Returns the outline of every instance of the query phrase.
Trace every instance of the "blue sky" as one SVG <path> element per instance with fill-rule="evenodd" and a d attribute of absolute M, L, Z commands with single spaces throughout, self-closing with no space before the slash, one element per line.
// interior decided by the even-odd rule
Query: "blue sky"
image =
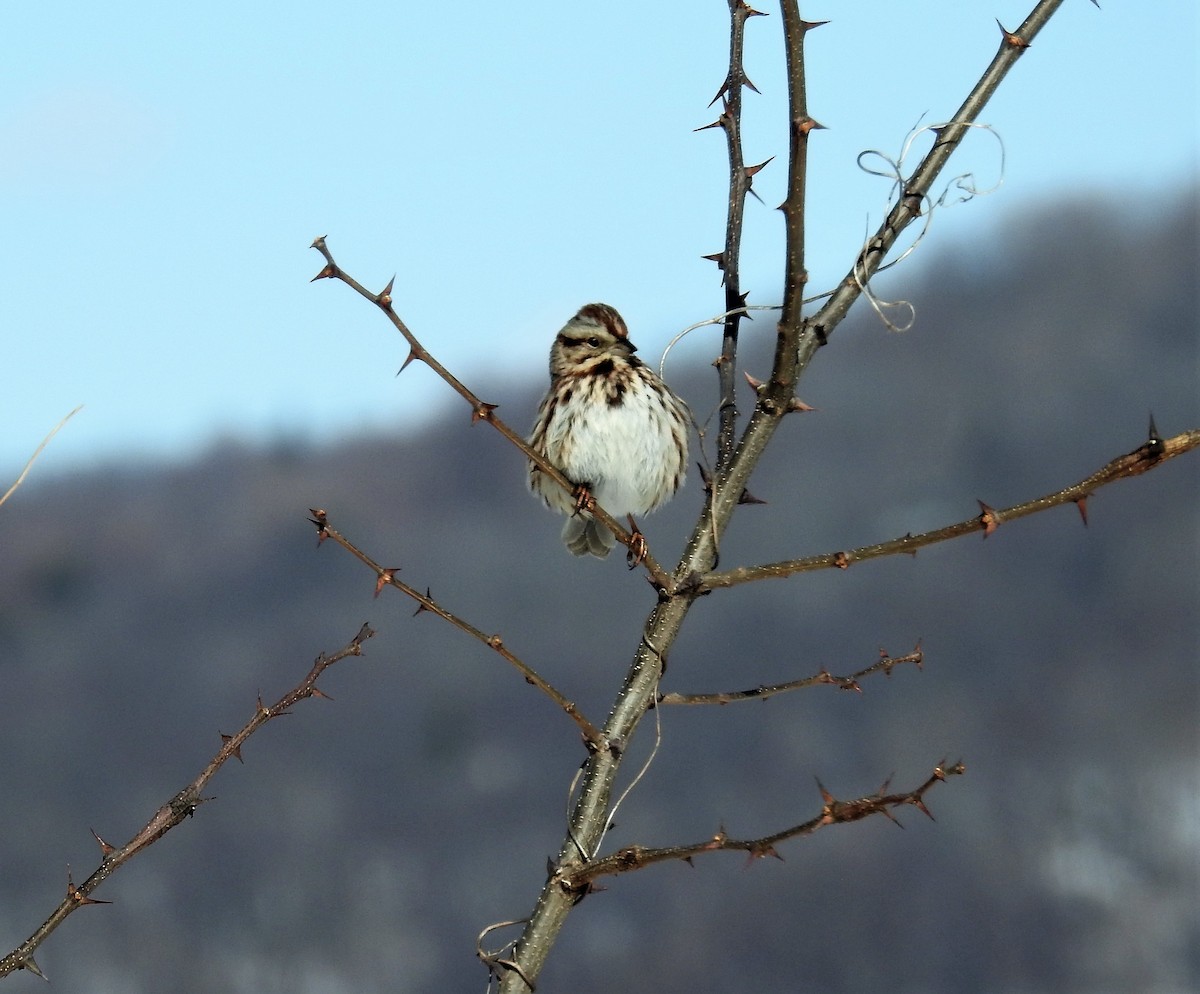
<path fill-rule="evenodd" d="M 0 46 L 0 203 L 6 249 L 0 272 L 0 482 L 11 479 L 48 429 L 78 403 L 87 405 L 45 452 L 36 472 L 52 473 L 116 459 L 185 458 L 221 438 L 329 440 L 361 430 L 400 430 L 452 403 L 447 390 L 421 367 L 394 378 L 406 349 L 373 308 L 333 282 L 308 283 L 320 265 L 310 241 L 325 234 L 341 265 L 371 287 L 396 275 L 395 305 L 425 343 L 487 398 L 542 374 L 551 335 L 582 302 L 606 300 L 622 309 L 644 354 L 655 355 L 675 331 L 722 309 L 717 270 L 699 257 L 721 248 L 727 165 L 720 131 L 692 132 L 716 116 L 706 105 L 723 79 L 728 41 L 725 3 L 664 0 L 645 8 L 529 1 L 519 4 L 292 3 L 285 13 L 250 4 L 9 5 Z M 1122 193 L 1132 211 L 1197 178 L 1197 21 L 1195 0 L 1067 2 L 990 105 L 984 118 L 1003 135 L 1008 157 L 999 192 L 941 215 L 932 240 L 948 247 L 984 237 L 1005 217 L 1069 193 Z M 810 112 L 829 128 L 812 142 L 809 244 L 812 287 L 828 285 L 844 272 L 869 222 L 880 217 L 888 185 L 856 169 L 861 149 L 898 150 L 912 124 L 948 117 L 996 51 L 995 17 L 1016 26 L 1031 2 L 829 1 L 801 4 L 807 18 L 832 22 L 810 36 Z M 746 68 L 764 95 L 747 95 L 746 159 L 778 158 L 755 181 L 767 207 L 750 202 L 743 272 L 753 303 L 778 299 L 780 217 L 786 147 L 779 12 L 750 22 Z M 960 167 L 996 177 L 995 145 L 982 137 Z M 713 346 L 693 335 L 671 362 L 705 364 Z M 533 412 L 504 410 L 522 428 Z"/>

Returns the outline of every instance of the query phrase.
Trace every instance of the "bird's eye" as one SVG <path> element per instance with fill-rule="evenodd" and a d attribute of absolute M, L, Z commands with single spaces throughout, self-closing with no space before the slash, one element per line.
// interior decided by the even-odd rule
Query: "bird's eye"
<path fill-rule="evenodd" d="M 599 338 L 595 336 L 592 336 L 587 339 L 587 343 L 590 347 L 594 348 L 598 348 L 601 344 Z"/>

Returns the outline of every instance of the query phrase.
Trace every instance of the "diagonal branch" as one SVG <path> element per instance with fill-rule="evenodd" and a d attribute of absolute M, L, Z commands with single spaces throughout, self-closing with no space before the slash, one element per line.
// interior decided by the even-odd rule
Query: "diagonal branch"
<path fill-rule="evenodd" d="M 859 679 L 880 672 L 890 677 L 892 670 L 900 665 L 909 663 L 922 670 L 924 657 L 919 642 L 911 652 L 899 657 L 892 657 L 881 650 L 880 659 L 871 665 L 845 676 L 836 676 L 824 668 L 812 676 L 779 684 L 761 686 L 740 691 L 699 694 L 668 693 L 660 695 L 657 701 L 658 705 L 699 705 L 716 704 L 721 705 L 746 700 L 765 700 L 782 693 L 818 685 L 832 685 L 840 689 L 862 693 Z"/>
<path fill-rule="evenodd" d="M 380 308 L 408 343 L 410 351 L 402 369 L 414 360 L 422 361 L 469 403 L 472 409 L 472 421 L 483 421 L 488 423 L 542 470 L 569 493 L 575 493 L 576 485 L 542 455 L 531 448 L 524 438 L 494 413 L 497 406 L 483 401 L 435 358 L 421 343 L 397 314 L 392 306 L 393 278 L 381 293 L 372 293 L 338 266 L 326 244 L 324 236 L 319 236 L 311 245 L 324 257 L 326 264 L 313 279 L 337 279 Z M 631 545 L 634 536 L 597 503 L 589 507 L 589 512 L 611 530 L 618 540 L 627 546 Z M 670 588 L 671 580 L 647 549 L 640 562 L 646 569 L 654 586 L 661 591 Z"/>
<path fill-rule="evenodd" d="M 376 597 L 385 586 L 394 587 L 418 603 L 418 612 L 429 611 L 493 650 L 517 670 L 526 681 L 541 691 L 563 710 L 579 727 L 589 752 L 602 748 L 605 740 L 600 732 L 582 713 L 574 702 L 568 699 L 534 670 L 507 648 L 499 634 L 488 635 L 468 622 L 449 611 L 434 600 L 428 591 L 424 594 L 396 577 L 397 568 L 384 567 L 375 561 L 329 524 L 327 513 L 324 509 L 310 509 L 313 523 L 318 528 L 318 543 L 331 539 L 348 551 L 377 574 Z"/>
<path fill-rule="evenodd" d="M 879 814 L 897 823 L 891 809 L 910 806 L 933 818 L 924 801 L 924 796 L 933 786 L 965 771 L 964 765 L 960 762 L 951 765 L 939 764 L 921 785 L 907 792 L 888 793 L 889 783 L 884 783 L 879 792 L 849 801 L 838 800 L 818 783 L 823 803 L 821 812 L 809 820 L 764 837 L 751 839 L 734 839 L 720 829 L 712 838 L 697 843 L 657 848 L 629 846 L 604 857 L 561 873 L 557 881 L 564 889 L 580 897 L 586 894 L 599 877 L 624 873 L 662 862 L 677 860 L 691 861 L 697 855 L 720 851 L 745 851 L 752 859 L 770 857 L 782 859 L 776 848 L 780 843 L 812 834 L 823 827 L 855 821 Z"/>
<path fill-rule="evenodd" d="M 222 735 L 223 746 L 197 777 L 158 809 L 150 820 L 131 840 L 120 847 L 110 845 L 93 832 L 103 854 L 102 862 L 86 881 L 77 885 L 68 878 L 68 893 L 55 910 L 30 937 L 0 961 L 0 977 L 22 969 L 44 977 L 33 956 L 36 949 L 72 912 L 85 905 L 103 903 L 90 898 L 90 894 L 120 867 L 194 814 L 199 805 L 210 798 L 202 797 L 202 792 L 215 774 L 231 758 L 241 759 L 240 748 L 254 732 L 273 719 L 289 713 L 294 704 L 311 697 L 326 697 L 315 684 L 327 668 L 347 657 L 362 655 L 362 644 L 376 633 L 365 623 L 348 644 L 331 656 L 320 654 L 305 678 L 270 707 L 265 706 L 260 697 L 254 714 L 235 735 Z"/>
<path fill-rule="evenodd" d="M 1020 57 L 1029 49 L 1033 40 L 1061 5 L 1064 0 L 1039 0 L 1016 33 L 1001 29 L 1001 44 L 992 61 L 949 122 L 937 130 L 934 144 L 906 182 L 897 202 L 873 236 L 867 241 L 847 274 L 822 308 L 808 320 L 800 346 L 799 367 L 802 371 L 840 323 L 909 224 L 921 216 L 922 206 L 938 176 L 971 129 L 993 94 Z"/>
<path fill-rule="evenodd" d="M 1162 439 L 1152 430 L 1151 437 L 1134 451 L 1114 459 L 1085 479 L 1056 492 L 1002 509 L 995 509 L 980 501 L 981 513 L 969 519 L 916 535 L 911 534 L 879 544 L 792 560 L 738 568 L 718 573 L 709 573 L 698 581 L 698 590 L 705 591 L 768 578 L 781 578 L 826 568 L 848 568 L 852 563 L 901 553 L 914 554 L 920 548 L 981 531 L 985 537 L 1003 523 L 1069 503 L 1078 504 L 1086 522 L 1086 500 L 1098 489 L 1119 480 L 1142 474 L 1200 445 L 1200 429 L 1193 429 L 1171 438 Z"/>

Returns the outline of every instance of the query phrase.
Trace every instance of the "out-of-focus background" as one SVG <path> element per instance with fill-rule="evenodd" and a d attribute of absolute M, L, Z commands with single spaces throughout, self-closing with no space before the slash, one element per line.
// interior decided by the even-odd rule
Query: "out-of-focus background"
<path fill-rule="evenodd" d="M 315 548 L 306 508 L 321 505 L 363 547 L 509 645 L 599 720 L 624 671 L 652 593 L 619 562 L 575 562 L 558 545 L 559 523 L 523 493 L 522 461 L 419 364 L 395 379 L 405 348 L 374 308 L 334 283 L 307 284 L 321 262 L 306 246 L 323 233 L 345 268 L 373 287 L 396 275 L 396 306 L 426 343 L 519 428 L 532 420 L 551 334 L 581 302 L 604 298 L 623 309 L 644 355 L 655 356 L 676 330 L 721 309 L 718 273 L 698 257 L 721 247 L 725 148 L 706 105 L 724 77 L 725 12 L 669 3 L 644 21 L 535 4 L 449 16 L 439 9 L 294 7 L 284 22 L 231 6 L 62 14 L 36 7 L 10 13 L 0 62 L 7 261 L 1 272 L 3 490 L 51 424 L 85 402 L 0 514 L 1 946 L 12 949 L 99 859 L 89 829 L 120 843 L 196 772 L 228 733 L 369 620 L 380 634 L 321 684 L 336 701 L 307 703 L 256 736 L 195 818 L 122 871 L 37 956 L 59 992 L 445 990 L 483 982 L 472 943 L 486 923 L 527 914 L 560 835 L 567 787 L 580 755 L 574 727 L 486 650 L 395 597 L 372 598 L 372 577 L 336 547 Z M 969 774 L 930 795 L 936 824 L 916 814 L 825 831 L 760 864 L 722 856 L 622 877 L 577 909 L 539 990 L 1188 991 L 1200 984 L 1197 884 L 1197 460 L 1189 457 L 1095 495 L 1086 529 L 1070 507 L 908 558 L 715 594 L 698 604 L 672 657 L 665 690 L 722 690 L 859 667 L 922 639 L 927 667 L 864 681 L 862 696 L 822 688 L 765 703 L 662 713 L 663 745 L 650 773 L 621 809 L 612 845 L 766 833 L 816 813 L 815 776 L 840 797 L 919 782 L 939 759 L 964 759 Z M 940 212 L 914 258 L 879 281 L 880 293 L 914 302 L 916 327 L 895 336 L 862 307 L 819 355 L 800 392 L 819 411 L 788 422 L 752 485 L 768 506 L 746 508 L 725 539 L 723 566 L 850 547 L 936 526 L 1066 485 L 1143 441 L 1150 411 L 1164 435 L 1198 424 L 1195 11 L 1181 1 L 1135 10 L 1067 4 L 1008 79 L 986 117 L 1004 139 L 1003 185 L 993 194 Z M 859 150 L 899 151 L 911 126 L 948 116 L 981 70 L 1024 8 L 948 12 L 935 3 L 804 7 L 832 23 L 809 36 L 811 113 L 830 128 L 813 141 L 809 246 L 813 290 L 835 283 L 884 205 L 888 183 L 857 170 Z M 748 29 L 747 159 L 779 158 L 757 177 L 744 260 L 751 303 L 777 302 L 786 111 L 777 12 Z M 715 403 L 712 332 L 699 331 L 672 353 L 667 374 L 703 419 Z M 702 500 L 695 474 L 679 499 L 644 525 L 658 557 L 670 562 Z M 1002 172 L 995 139 L 981 132 L 959 165 L 988 187 Z M 770 360 L 772 319 L 763 313 L 745 330 L 744 366 L 761 375 Z"/>

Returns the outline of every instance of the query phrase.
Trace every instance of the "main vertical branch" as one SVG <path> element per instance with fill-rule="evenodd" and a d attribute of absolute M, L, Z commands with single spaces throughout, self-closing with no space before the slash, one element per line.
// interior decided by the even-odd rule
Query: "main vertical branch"
<path fill-rule="evenodd" d="M 789 168 L 787 196 L 780 208 L 785 217 L 785 266 L 782 308 L 771 380 L 764 394 L 777 406 L 790 404 L 797 376 L 796 347 L 801 331 L 803 293 L 809 279 L 805 264 L 805 232 L 804 215 L 807 169 L 808 137 L 816 125 L 808 112 L 803 46 L 807 31 L 819 25 L 801 18 L 796 0 L 783 0 L 781 5 L 785 45 L 789 100 Z"/>
<path fill-rule="evenodd" d="M 722 100 L 722 112 L 717 122 L 726 134 L 730 174 L 725 243 L 717 260 L 722 271 L 725 290 L 725 312 L 721 354 L 717 362 L 720 396 L 716 467 L 718 478 L 723 472 L 734 452 L 737 414 L 736 399 L 736 357 L 738 337 L 745 297 L 740 288 L 740 255 L 746 194 L 750 191 L 753 173 L 760 167 L 748 169 L 745 164 L 741 135 L 743 87 L 757 90 L 744 71 L 744 42 L 745 24 L 750 17 L 762 14 L 740 0 L 729 0 L 730 16 L 730 55 L 726 78 L 716 98 Z"/>
<path fill-rule="evenodd" d="M 771 379 L 759 389 L 755 410 L 725 473 L 714 476 L 711 502 L 690 538 L 686 557 L 675 577 L 680 582 L 693 572 L 704 572 L 715 562 L 719 539 L 729 522 L 753 470 L 783 417 L 793 408 L 794 391 L 798 373 L 798 345 L 803 329 L 802 304 L 806 282 L 804 209 L 809 135 L 817 126 L 808 113 L 804 59 L 804 41 L 808 31 L 820 24 L 801 19 L 797 0 L 781 0 L 789 99 L 789 168 L 787 197 L 781 207 L 785 220 L 786 247 L 782 313 L 777 329 L 776 347 Z"/>

